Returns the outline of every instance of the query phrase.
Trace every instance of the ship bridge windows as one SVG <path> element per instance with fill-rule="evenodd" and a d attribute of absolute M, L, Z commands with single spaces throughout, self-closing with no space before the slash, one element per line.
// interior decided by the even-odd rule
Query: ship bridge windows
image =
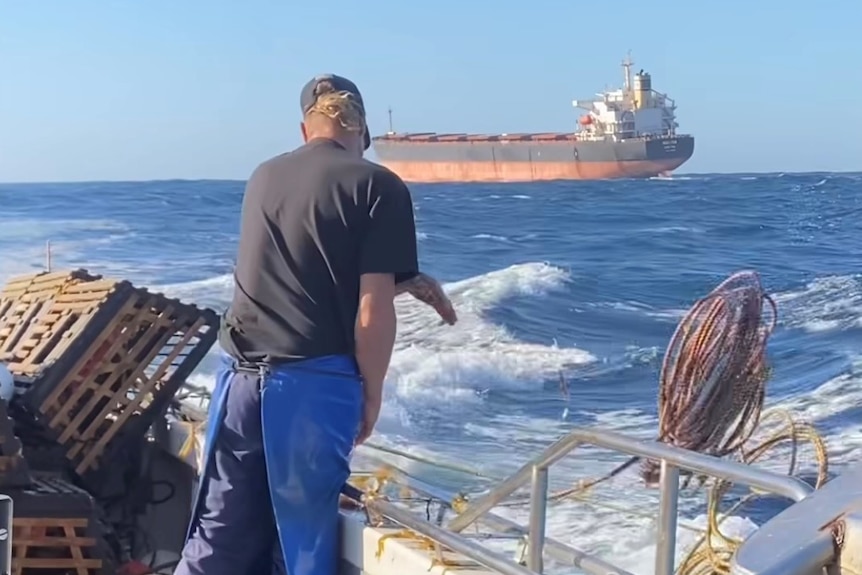
<path fill-rule="evenodd" d="M 626 111 L 621 114 L 618 131 L 619 130 L 618 135 L 622 138 L 631 138 L 635 136 L 636 132 L 636 128 L 635 115 L 630 111 Z"/>
<path fill-rule="evenodd" d="M 636 133 L 635 124 L 634 122 L 613 122 L 615 123 L 610 123 L 605 126 L 604 134 L 607 135 L 622 139 L 635 137 Z"/>

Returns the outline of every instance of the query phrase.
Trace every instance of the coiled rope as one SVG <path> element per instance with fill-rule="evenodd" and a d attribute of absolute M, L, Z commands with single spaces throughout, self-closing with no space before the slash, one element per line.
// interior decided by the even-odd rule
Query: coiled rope
<path fill-rule="evenodd" d="M 752 270 L 733 274 L 695 304 L 674 332 L 663 362 L 659 386 L 659 440 L 686 449 L 719 457 L 737 453 L 758 427 L 765 396 L 765 387 L 770 371 L 766 362 L 766 344 L 777 322 L 777 305 L 762 288 L 758 274 Z M 649 482 L 658 480 L 658 466 L 649 460 L 642 467 L 642 477 Z M 764 325 L 762 320 L 764 300 L 771 308 L 770 322 Z"/>

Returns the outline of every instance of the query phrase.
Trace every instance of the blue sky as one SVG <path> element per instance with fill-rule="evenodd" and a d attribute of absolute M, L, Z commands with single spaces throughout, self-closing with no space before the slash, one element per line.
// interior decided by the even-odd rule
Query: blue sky
<path fill-rule="evenodd" d="M 436 0 L 432 3 L 385 0 L 325 0 L 297 2 L 286 0 L 0 0 L 0 181 L 197 178 L 245 178 L 259 161 L 300 144 L 298 94 L 303 83 L 317 72 L 336 72 L 358 82 L 367 102 L 372 133 L 381 133 L 388 128 L 387 107 L 392 106 L 396 130 L 465 132 L 563 131 L 573 128 L 577 117 L 570 101 L 622 83 L 619 63 L 630 48 L 636 66 L 652 73 L 654 87 L 676 99 L 681 130 L 696 135 L 696 152 L 682 172 L 862 170 L 862 3 L 858 0 L 785 0 L 715 1 L 651 0 L 600 2 L 565 0 Z"/>

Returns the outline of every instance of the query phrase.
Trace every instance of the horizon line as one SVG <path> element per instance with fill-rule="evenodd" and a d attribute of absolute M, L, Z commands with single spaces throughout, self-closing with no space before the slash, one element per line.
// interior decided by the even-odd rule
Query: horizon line
<path fill-rule="evenodd" d="M 83 180 L 36 180 L 14 181 L 0 181 L 0 186 L 60 184 L 118 184 L 141 183 L 192 182 L 218 182 L 245 183 L 248 179 L 222 178 L 171 178 L 99 180 L 87 179 Z M 675 176 L 708 176 L 719 175 L 723 176 L 744 175 L 768 175 L 781 174 L 796 175 L 823 174 L 862 175 L 862 170 L 851 170 L 828 170 L 792 171 L 787 170 L 767 171 L 719 172 L 676 172 L 668 178 L 655 177 L 661 179 L 671 179 Z M 452 185 L 476 183 L 477 182 L 405 182 L 408 186 L 417 185 Z M 485 184 L 500 184 L 502 185 L 543 183 L 539 181 L 525 181 L 523 182 L 481 182 Z M 653 178 L 621 178 L 617 179 L 591 180 L 569 180 L 572 181 L 611 181 L 633 179 L 649 180 Z M 566 180 L 547 180 L 548 182 L 555 181 L 568 181 Z"/>

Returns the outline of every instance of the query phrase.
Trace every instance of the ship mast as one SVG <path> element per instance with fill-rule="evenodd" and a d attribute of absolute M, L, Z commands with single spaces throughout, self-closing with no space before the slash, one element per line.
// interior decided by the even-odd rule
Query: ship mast
<path fill-rule="evenodd" d="M 632 84 L 631 79 L 631 68 L 634 63 L 631 58 L 631 51 L 629 50 L 626 57 L 622 62 L 622 66 L 624 70 L 624 93 L 626 97 L 629 97 L 631 93 L 631 88 Z"/>
<path fill-rule="evenodd" d="M 393 111 L 390 105 L 388 109 L 389 129 L 388 134 L 391 135 L 395 133 L 393 127 L 393 115 L 392 117 Z"/>

